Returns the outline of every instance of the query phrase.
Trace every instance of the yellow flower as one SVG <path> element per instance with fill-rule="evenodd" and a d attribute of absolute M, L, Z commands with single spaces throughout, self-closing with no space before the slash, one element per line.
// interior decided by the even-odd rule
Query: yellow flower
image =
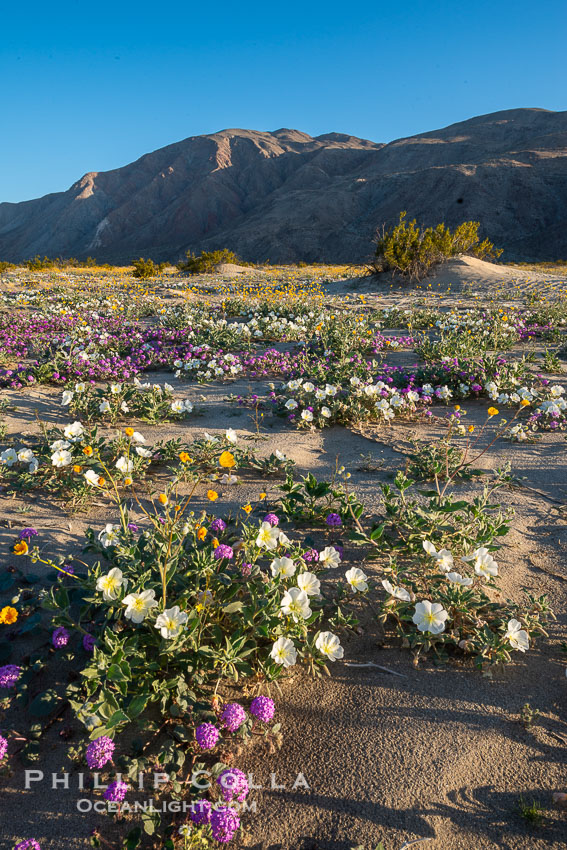
<path fill-rule="evenodd" d="M 82 472 L 82 467 L 79 465 L 77 464 L 73 466 L 73 471 L 78 474 Z"/>
<path fill-rule="evenodd" d="M 212 539 L 212 544 L 213 548 L 217 548 L 220 544 L 220 543 L 216 537 Z"/>
<path fill-rule="evenodd" d="M 204 605 L 201 603 L 200 603 L 196 606 L 195 610 L 200 613 L 204 609 Z"/>
<path fill-rule="evenodd" d="M 197 537 L 200 541 L 204 540 L 207 534 L 207 529 L 203 527 L 200 527 L 197 532 Z"/>
<path fill-rule="evenodd" d="M 13 550 L 14 554 L 19 555 L 24 555 L 28 553 L 29 548 L 26 542 L 22 540 L 14 544 Z"/>
<path fill-rule="evenodd" d="M 104 477 L 102 476 L 101 475 L 98 479 L 98 486 L 102 487 L 105 486 L 106 482 Z"/>
<path fill-rule="evenodd" d="M 242 507 L 243 512 L 244 510 L 248 515 L 252 510 L 252 506 L 249 504 L 246 505 Z"/>
<path fill-rule="evenodd" d="M 133 479 L 129 477 L 126 477 L 124 480 L 124 486 L 131 486 L 133 483 Z"/>
<path fill-rule="evenodd" d="M 217 500 L 218 498 L 218 493 L 211 489 L 209 490 L 208 490 L 206 495 L 209 500 L 213 502 Z"/>
<path fill-rule="evenodd" d="M 520 406 L 523 407 L 529 406 L 530 402 L 526 399 L 522 399 L 520 403 Z"/>
<path fill-rule="evenodd" d="M 167 495 L 162 493 L 162 494 L 159 495 L 158 500 L 163 506 L 167 505 L 168 501 Z"/>
<path fill-rule="evenodd" d="M 192 462 L 192 459 L 187 452 L 183 451 L 179 454 L 179 458 L 182 463 L 188 463 Z"/>
<path fill-rule="evenodd" d="M 223 451 L 219 458 L 219 465 L 224 468 L 232 468 L 236 465 L 235 459 L 232 453 L 228 451 Z"/>
<path fill-rule="evenodd" d="M 262 500 L 266 499 L 267 495 L 267 493 L 263 492 L 259 494 L 259 499 Z"/>
<path fill-rule="evenodd" d="M 88 457 L 92 456 L 93 452 L 93 449 L 90 445 L 83 448 L 83 454 Z"/>
<path fill-rule="evenodd" d="M 489 407 L 487 412 L 490 417 L 497 415 L 499 412 L 497 408 L 493 407 Z"/>
<path fill-rule="evenodd" d="M 131 437 L 132 437 L 134 433 L 134 429 L 131 427 L 127 427 L 125 430 L 125 432 L 126 436 Z"/>
<path fill-rule="evenodd" d="M 469 433 L 473 433 L 475 429 L 475 426 L 473 425 L 469 425 L 468 427 L 468 431 Z"/>
<path fill-rule="evenodd" d="M 460 411 L 461 409 L 460 404 L 459 406 L 458 404 L 454 406 L 454 410 L 456 411 Z"/>
<path fill-rule="evenodd" d="M 5 606 L 0 612 L 0 623 L 8 625 L 12 624 L 16 622 L 18 618 L 18 613 L 16 609 L 10 606 Z"/>

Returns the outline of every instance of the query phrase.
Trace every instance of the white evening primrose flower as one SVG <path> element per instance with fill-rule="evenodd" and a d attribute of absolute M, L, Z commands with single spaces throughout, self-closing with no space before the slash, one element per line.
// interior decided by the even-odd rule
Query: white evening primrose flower
<path fill-rule="evenodd" d="M 204 437 L 207 442 L 213 443 L 213 444 L 218 442 L 218 438 L 215 436 L 210 435 L 208 432 L 205 432 Z"/>
<path fill-rule="evenodd" d="M 35 455 L 31 449 L 20 449 L 17 453 L 17 457 L 18 461 L 22 462 L 31 463 L 35 459 Z"/>
<path fill-rule="evenodd" d="M 222 475 L 220 479 L 220 483 L 229 485 L 233 485 L 238 483 L 238 477 L 232 474 L 228 473 Z"/>
<path fill-rule="evenodd" d="M 98 538 L 103 547 L 107 548 L 111 546 L 115 546 L 118 542 L 118 537 L 120 530 L 120 526 L 108 523 L 103 530 L 99 533 Z"/>
<path fill-rule="evenodd" d="M 130 412 L 130 409 L 125 401 L 122 401 L 120 405 L 121 412 L 128 413 Z"/>
<path fill-rule="evenodd" d="M 330 418 L 332 414 L 329 408 L 325 406 L 323 406 L 320 411 L 321 415 L 325 418 Z"/>
<path fill-rule="evenodd" d="M 184 412 L 184 402 L 180 400 L 176 400 L 171 403 L 171 408 L 172 412 L 176 413 L 180 413 Z"/>
<path fill-rule="evenodd" d="M 93 470 L 91 468 L 85 472 L 84 477 L 87 483 L 92 486 L 101 486 L 100 484 L 101 476 Z"/>
<path fill-rule="evenodd" d="M 327 547 L 319 553 L 318 564 L 324 568 L 335 568 L 339 566 L 341 560 L 338 551 L 333 547 Z"/>
<path fill-rule="evenodd" d="M 309 422 L 313 421 L 313 413 L 306 409 L 301 412 L 301 419 L 304 421 Z"/>
<path fill-rule="evenodd" d="M 363 592 L 368 589 L 367 576 L 361 569 L 354 567 L 345 572 L 345 577 L 354 592 Z"/>
<path fill-rule="evenodd" d="M 135 442 L 139 444 L 143 444 L 146 442 L 146 438 L 139 432 L 135 431 L 137 432 L 134 432 L 131 439 Z"/>
<path fill-rule="evenodd" d="M 450 571 L 454 564 L 453 557 L 450 551 L 446 549 L 436 550 L 435 546 L 429 541 L 425 540 L 422 543 L 423 548 L 430 556 L 436 560 L 438 568 L 444 572 Z"/>
<path fill-rule="evenodd" d="M 62 405 L 66 406 L 70 405 L 71 402 L 74 396 L 74 395 L 73 391 L 65 390 L 67 391 L 63 391 L 62 396 Z"/>
<path fill-rule="evenodd" d="M 304 572 L 297 576 L 297 584 L 300 590 L 304 591 L 309 596 L 317 596 L 320 592 L 320 582 L 314 573 Z"/>
<path fill-rule="evenodd" d="M 187 399 L 186 398 L 183 402 L 184 410 L 185 412 L 190 413 L 193 411 L 193 404 Z"/>
<path fill-rule="evenodd" d="M 126 457 L 122 456 L 116 461 L 115 467 L 124 475 L 129 474 L 133 469 L 133 462 Z"/>
<path fill-rule="evenodd" d="M 287 456 L 279 450 L 277 448 L 274 453 L 277 459 L 281 461 L 285 461 L 287 458 Z"/>
<path fill-rule="evenodd" d="M 66 440 L 60 439 L 53 442 L 50 446 L 52 452 L 60 450 L 68 449 L 72 443 Z"/>
<path fill-rule="evenodd" d="M 307 619 L 311 616 L 311 610 L 309 604 L 309 599 L 306 593 L 298 587 L 294 587 L 284 593 L 280 605 L 282 613 L 293 618 L 296 623 L 300 618 Z"/>
<path fill-rule="evenodd" d="M 440 603 L 431 603 L 428 599 L 416 604 L 415 608 L 415 612 L 412 619 L 417 626 L 418 630 L 422 632 L 428 632 L 432 634 L 439 634 L 445 630 L 445 622 L 449 616 Z"/>
<path fill-rule="evenodd" d="M 335 661 L 344 657 L 344 650 L 340 643 L 339 638 L 332 633 L 327 631 L 328 632 L 321 632 L 318 636 L 315 643 L 316 648 L 331 661 Z"/>
<path fill-rule="evenodd" d="M 179 606 L 175 606 L 166 610 L 156 618 L 155 627 L 160 630 L 161 636 L 166 639 L 172 639 L 179 635 L 188 619 L 188 615 L 180 610 Z"/>
<path fill-rule="evenodd" d="M 75 392 L 80 393 L 85 392 L 87 387 L 86 383 L 84 382 L 80 382 L 76 384 L 75 385 Z"/>
<path fill-rule="evenodd" d="M 476 574 L 487 578 L 498 576 L 498 565 L 486 547 L 479 547 L 471 555 L 463 557 L 462 560 L 466 562 L 473 562 Z"/>
<path fill-rule="evenodd" d="M 270 565 L 272 576 L 277 577 L 290 577 L 295 574 L 296 568 L 292 559 L 285 557 L 275 558 Z"/>
<path fill-rule="evenodd" d="M 10 467 L 18 461 L 18 454 L 12 447 L 3 451 L 0 455 L 0 461 L 7 466 Z"/>
<path fill-rule="evenodd" d="M 307 392 L 312 392 L 316 389 L 315 388 L 314 384 L 310 382 L 305 382 L 303 385 L 303 389 Z"/>
<path fill-rule="evenodd" d="M 267 522 L 262 522 L 256 540 L 256 544 L 259 548 L 263 548 L 269 551 L 276 549 L 279 541 L 280 533 L 278 529 L 273 527 Z"/>
<path fill-rule="evenodd" d="M 228 428 L 225 432 L 225 437 L 228 442 L 234 445 L 236 445 L 238 441 L 238 437 L 234 429 Z"/>
<path fill-rule="evenodd" d="M 118 568 L 113 568 L 105 575 L 99 577 L 95 588 L 103 593 L 103 599 L 106 601 L 112 601 L 118 598 L 124 582 L 122 571 Z"/>
<path fill-rule="evenodd" d="M 298 406 L 298 402 L 293 399 L 289 399 L 285 404 L 286 409 L 291 410 L 295 410 Z"/>
<path fill-rule="evenodd" d="M 507 630 L 504 636 L 504 638 L 508 640 L 513 649 L 523 652 L 529 649 L 529 636 L 527 631 L 522 628 L 522 623 L 515 619 L 511 619 L 508 623 Z"/>
<path fill-rule="evenodd" d="M 119 394 L 121 392 L 122 388 L 121 384 L 117 383 L 115 383 L 111 385 L 111 393 L 115 395 Z"/>
<path fill-rule="evenodd" d="M 382 585 L 388 594 L 393 597 L 402 601 L 411 601 L 411 596 L 409 592 L 405 589 L 399 586 L 394 586 L 386 579 L 381 581 Z"/>
<path fill-rule="evenodd" d="M 84 433 L 84 427 L 79 421 L 75 421 L 75 422 L 66 426 L 64 430 L 64 436 L 68 439 L 73 441 L 79 439 Z"/>
<path fill-rule="evenodd" d="M 459 586 L 468 587 L 473 584 L 473 579 L 470 577 L 462 577 L 459 573 L 455 572 L 448 572 L 446 577 L 451 583 L 461 585 Z"/>
<path fill-rule="evenodd" d="M 126 607 L 125 613 L 125 617 L 135 623 L 141 623 L 152 609 L 159 604 L 155 598 L 155 591 L 151 589 L 142 592 L 138 592 L 127 595 L 121 603 Z"/>
<path fill-rule="evenodd" d="M 99 405 L 99 412 L 101 413 L 105 413 L 109 412 L 111 408 L 110 404 L 107 400 L 103 400 Z"/>
<path fill-rule="evenodd" d="M 139 456 L 143 458 L 150 458 L 152 455 L 152 451 L 143 447 L 139 446 L 136 446 L 135 450 L 138 455 Z"/>
<path fill-rule="evenodd" d="M 72 456 L 70 452 L 66 450 L 58 450 L 51 455 L 51 459 L 52 465 L 59 468 L 67 466 L 71 464 L 73 460 Z"/>
<path fill-rule="evenodd" d="M 275 641 L 270 652 L 270 656 L 276 664 L 281 665 L 285 668 L 295 665 L 297 657 L 297 653 L 293 642 L 288 638 L 282 636 Z"/>

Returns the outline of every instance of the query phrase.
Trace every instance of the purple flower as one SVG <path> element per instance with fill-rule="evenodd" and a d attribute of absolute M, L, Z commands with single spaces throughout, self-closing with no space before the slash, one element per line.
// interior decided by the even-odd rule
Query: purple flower
<path fill-rule="evenodd" d="M 214 724 L 205 722 L 201 724 L 196 728 L 195 733 L 196 740 L 199 746 L 203 750 L 211 750 L 216 744 L 220 734 L 218 729 Z"/>
<path fill-rule="evenodd" d="M 221 544 L 215 548 L 213 553 L 216 560 L 220 560 L 224 558 L 229 560 L 233 558 L 234 554 L 232 547 L 225 544 Z"/>
<path fill-rule="evenodd" d="M 275 703 L 271 698 L 261 695 L 253 700 L 250 706 L 250 713 L 263 722 L 268 723 L 273 718 L 275 711 Z"/>
<path fill-rule="evenodd" d="M 139 527 L 134 523 L 128 523 L 127 527 L 129 531 L 131 531 L 133 533 L 137 533 L 139 529 Z"/>
<path fill-rule="evenodd" d="M 276 514 L 271 513 L 269 513 L 264 516 L 263 522 L 267 522 L 268 523 L 273 527 L 277 527 L 279 524 L 279 519 Z"/>
<path fill-rule="evenodd" d="M 18 680 L 22 672 L 22 668 L 15 665 L 6 665 L 0 668 L 0 687 L 5 688 L 12 688 Z"/>
<path fill-rule="evenodd" d="M 19 538 L 21 540 L 28 540 L 33 537 L 39 535 L 36 529 L 29 527 L 30 528 L 25 528 L 20 531 Z"/>
<path fill-rule="evenodd" d="M 67 645 L 70 637 L 69 632 L 63 626 L 56 628 L 52 635 L 52 643 L 55 649 L 59 649 Z"/>
<path fill-rule="evenodd" d="M 0 734 L 0 762 L 3 760 L 6 755 L 8 748 L 8 740 Z"/>
<path fill-rule="evenodd" d="M 252 570 L 253 566 L 251 563 L 246 562 L 242 564 L 241 569 L 241 574 L 246 577 L 250 575 Z"/>
<path fill-rule="evenodd" d="M 27 839 L 15 845 L 14 850 L 41 850 L 40 844 L 34 839 Z"/>
<path fill-rule="evenodd" d="M 218 518 L 211 522 L 209 529 L 210 532 L 215 533 L 220 533 L 226 530 L 226 523 L 222 519 Z"/>
<path fill-rule="evenodd" d="M 96 644 L 96 640 L 94 636 L 90 634 L 85 634 L 82 640 L 83 648 L 88 652 L 92 652 Z"/>
<path fill-rule="evenodd" d="M 211 803 L 207 800 L 197 800 L 192 803 L 190 817 L 193 823 L 199 826 L 207 823 L 210 821 L 212 808 Z"/>
<path fill-rule="evenodd" d="M 232 840 L 234 834 L 238 829 L 240 825 L 240 819 L 237 811 L 229 806 L 219 806 L 212 811 L 210 817 L 211 830 L 214 839 L 221 843 L 226 843 Z"/>
<path fill-rule="evenodd" d="M 217 783 L 221 789 L 221 795 L 226 802 L 230 802 L 235 799 L 240 802 L 244 801 L 249 792 L 249 788 L 246 775 L 240 770 L 236 768 L 228 768 L 221 772 L 217 779 Z"/>
<path fill-rule="evenodd" d="M 224 725 L 231 733 L 235 731 L 246 721 L 246 714 L 244 709 L 239 703 L 231 703 L 226 705 L 221 715 Z"/>
<path fill-rule="evenodd" d="M 309 562 L 317 562 L 319 559 L 319 552 L 315 549 L 309 549 L 302 556 L 304 561 Z"/>
<path fill-rule="evenodd" d="M 336 513 L 329 513 L 325 520 L 327 525 L 331 527 L 338 527 L 342 525 L 342 521 L 340 516 Z"/>
<path fill-rule="evenodd" d="M 103 796 L 108 802 L 122 802 L 125 798 L 128 788 L 127 783 L 120 781 L 115 781 L 110 783 Z"/>
<path fill-rule="evenodd" d="M 107 762 L 111 760 L 115 747 L 114 743 L 108 736 L 101 736 L 90 743 L 86 751 L 86 761 L 90 769 L 101 769 Z"/>

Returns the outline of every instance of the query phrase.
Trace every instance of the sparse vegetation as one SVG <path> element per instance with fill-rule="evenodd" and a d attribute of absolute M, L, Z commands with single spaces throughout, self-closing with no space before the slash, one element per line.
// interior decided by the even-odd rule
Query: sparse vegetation
<path fill-rule="evenodd" d="M 178 265 L 179 270 L 191 274 L 200 274 L 214 271 L 216 266 L 222 263 L 227 263 L 245 265 L 235 253 L 226 248 L 216 250 L 209 252 L 202 252 L 199 256 L 190 251 L 186 251 L 186 260 L 179 262 Z"/>
<path fill-rule="evenodd" d="M 145 279 L 154 277 L 162 273 L 168 264 L 164 262 L 155 265 L 154 260 L 141 258 L 133 261 L 132 265 L 134 266 L 133 277 L 140 279 Z"/>
<path fill-rule="evenodd" d="M 452 232 L 443 222 L 434 227 L 422 228 L 418 226 L 416 220 L 406 221 L 407 212 L 403 211 L 400 215 L 398 224 L 392 230 L 386 230 L 384 226 L 377 235 L 375 259 L 370 266 L 375 273 L 390 271 L 408 278 L 419 280 L 426 276 L 432 267 L 460 254 L 468 254 L 481 259 L 494 260 L 499 258 L 502 252 L 487 239 L 481 241 L 478 234 L 480 222 L 469 221 L 461 223 Z"/>

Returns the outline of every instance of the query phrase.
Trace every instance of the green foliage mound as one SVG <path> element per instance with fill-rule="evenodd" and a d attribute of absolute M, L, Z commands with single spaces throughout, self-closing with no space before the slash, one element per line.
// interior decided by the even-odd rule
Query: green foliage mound
<path fill-rule="evenodd" d="M 178 269 L 183 272 L 191 274 L 200 274 L 213 272 L 218 264 L 228 263 L 246 265 L 238 257 L 235 253 L 225 248 L 207 252 L 202 252 L 199 256 L 190 251 L 186 251 L 186 260 L 178 262 Z"/>

